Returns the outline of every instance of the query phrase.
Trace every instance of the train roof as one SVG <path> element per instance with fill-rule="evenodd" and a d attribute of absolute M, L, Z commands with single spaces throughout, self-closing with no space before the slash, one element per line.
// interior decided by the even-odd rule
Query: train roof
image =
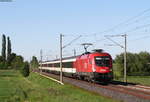
<path fill-rule="evenodd" d="M 64 62 L 70 62 L 75 60 L 76 58 L 77 57 L 79 56 L 71 56 L 72 57 L 68 57 L 62 58 L 63 63 Z M 41 63 L 51 63 L 51 62 L 55 63 L 60 62 L 60 59 L 57 59 L 53 60 L 44 61 Z"/>
<path fill-rule="evenodd" d="M 93 50 L 91 51 L 93 52 L 86 52 L 80 55 L 67 57 L 63 58 L 62 57 L 62 62 L 68 62 L 75 61 L 77 57 L 78 57 L 89 54 L 100 53 L 108 53 L 103 51 L 105 50 L 101 49 L 95 49 Z M 56 63 L 60 62 L 60 59 L 57 59 L 53 60 L 44 61 L 41 63 Z"/>

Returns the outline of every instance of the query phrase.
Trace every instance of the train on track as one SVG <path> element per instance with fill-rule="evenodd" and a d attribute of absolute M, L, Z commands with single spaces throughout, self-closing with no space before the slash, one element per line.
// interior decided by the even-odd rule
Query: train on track
<path fill-rule="evenodd" d="M 97 50 L 93 50 L 93 52 L 87 52 L 81 55 L 72 57 L 63 58 L 62 61 L 62 71 L 64 76 L 67 76 L 80 79 L 82 80 L 93 81 L 111 81 L 113 78 L 112 58 L 110 54 L 105 52 L 104 51 L 100 49 L 95 49 Z M 55 74 L 59 74 L 61 70 L 60 67 L 60 59 L 55 59 L 57 60 L 54 60 L 42 62 L 40 66 L 39 65 L 39 69 L 43 71 L 47 71 Z"/>

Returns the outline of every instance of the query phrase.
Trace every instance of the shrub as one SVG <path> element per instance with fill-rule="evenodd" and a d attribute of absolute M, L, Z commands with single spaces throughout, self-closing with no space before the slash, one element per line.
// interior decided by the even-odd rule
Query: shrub
<path fill-rule="evenodd" d="M 128 51 L 127 56 L 127 75 L 150 75 L 150 64 L 149 66 L 150 60 L 150 53 L 146 52 L 134 53 L 129 53 Z M 119 76 L 119 74 L 123 75 L 124 67 L 124 56 L 122 52 L 121 54 L 116 56 L 114 65 L 117 65 L 115 66 L 116 70 L 114 70 L 116 76 Z"/>
<path fill-rule="evenodd" d="M 29 68 L 29 63 L 27 62 L 26 61 L 21 69 L 21 73 L 24 77 L 28 77 L 30 73 Z"/>

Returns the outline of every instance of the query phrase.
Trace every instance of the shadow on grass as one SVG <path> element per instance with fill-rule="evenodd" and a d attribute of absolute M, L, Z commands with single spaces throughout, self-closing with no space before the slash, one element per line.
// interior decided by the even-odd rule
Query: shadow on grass
<path fill-rule="evenodd" d="M 19 75 L 10 75 L 0 74 L 0 77 L 17 77 Z"/>
<path fill-rule="evenodd" d="M 98 84 L 106 86 L 110 84 L 117 85 L 125 85 L 123 86 L 132 85 L 138 85 L 135 83 L 131 83 L 129 82 L 125 83 L 127 82 L 117 81 L 114 80 L 110 82 L 100 82 L 98 81 L 94 83 L 97 84 Z"/>
<path fill-rule="evenodd" d="M 118 85 L 138 85 L 135 83 L 126 82 L 118 81 L 114 81 L 114 79 L 111 83 L 111 84 Z"/>

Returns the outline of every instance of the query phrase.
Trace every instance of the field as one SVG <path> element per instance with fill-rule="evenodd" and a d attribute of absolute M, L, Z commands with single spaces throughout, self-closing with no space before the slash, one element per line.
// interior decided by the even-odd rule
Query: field
<path fill-rule="evenodd" d="M 150 86 L 150 76 L 127 76 L 127 82 L 135 83 L 138 84 Z M 123 81 L 123 78 L 120 78 L 119 81 Z"/>
<path fill-rule="evenodd" d="M 19 72 L 12 70 L 0 70 L 0 102 L 116 102 L 118 101 L 105 97 L 101 96 L 97 94 L 89 92 L 84 90 L 67 84 L 63 85 L 61 85 L 50 80 L 42 77 L 35 73 L 31 73 L 29 77 L 27 78 L 22 77 Z"/>

